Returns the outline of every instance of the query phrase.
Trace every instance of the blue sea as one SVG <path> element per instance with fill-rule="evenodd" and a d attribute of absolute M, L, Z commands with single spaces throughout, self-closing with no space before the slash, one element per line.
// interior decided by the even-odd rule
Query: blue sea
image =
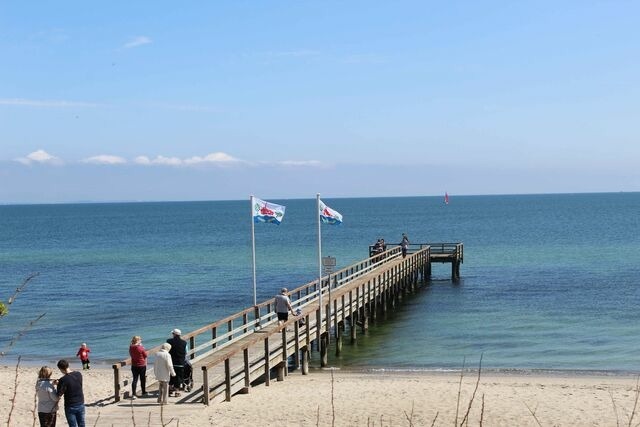
<path fill-rule="evenodd" d="M 330 364 L 346 368 L 446 370 L 477 364 L 482 354 L 483 368 L 501 370 L 535 370 L 640 372 L 640 193 L 451 196 L 448 206 L 441 197 L 322 199 L 345 216 L 342 226 L 322 226 L 323 256 L 333 255 L 341 268 L 367 257 L 368 247 L 379 237 L 396 244 L 405 231 L 412 242 L 464 242 L 464 260 L 459 283 L 450 281 L 450 265 L 434 264 L 432 282 L 403 303 L 385 323 L 375 324 L 353 345 L 346 342 L 340 359 L 330 354 Z M 252 305 L 251 228 L 249 200 L 236 201 L 33 205 L 0 205 L 0 299 L 6 302 L 23 280 L 32 273 L 40 273 L 21 292 L 0 324 L 0 350 L 8 351 L 3 360 L 50 361 L 64 357 L 73 358 L 81 342 L 88 342 L 94 364 L 125 358 L 131 335 L 143 335 L 147 348 L 163 342 L 175 326 L 187 332 Z M 272 297 L 282 285 L 293 288 L 318 278 L 317 229 L 314 200 L 268 200 L 287 207 L 282 225 L 255 224 L 258 301 Z M 29 322 L 44 313 L 44 317 L 25 331 Z M 20 330 L 24 332 L 16 343 L 9 343 Z"/>

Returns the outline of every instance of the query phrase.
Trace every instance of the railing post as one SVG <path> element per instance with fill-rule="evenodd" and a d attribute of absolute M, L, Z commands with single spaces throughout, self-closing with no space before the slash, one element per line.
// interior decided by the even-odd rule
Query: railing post
<path fill-rule="evenodd" d="M 260 316 L 260 308 L 257 304 L 255 307 L 254 305 L 254 318 L 256 327 L 260 326 L 260 321 L 261 323 Z"/>
<path fill-rule="evenodd" d="M 231 373 L 230 362 L 229 358 L 228 358 L 224 360 L 225 372 L 225 400 L 230 402 L 231 398 Z"/>
<path fill-rule="evenodd" d="M 269 338 L 267 335 L 264 340 L 264 355 L 265 361 L 264 366 L 265 374 L 265 385 L 268 386 L 270 385 L 270 359 L 269 342 Z"/>
<path fill-rule="evenodd" d="M 296 369 L 300 369 L 300 341 L 299 322 L 297 319 L 294 323 L 294 338 L 295 336 L 294 343 L 294 365 Z"/>
<path fill-rule="evenodd" d="M 286 326 L 281 329 L 282 347 L 282 359 L 279 367 L 278 368 L 278 381 L 283 381 L 285 376 L 287 376 L 287 345 Z"/>
<path fill-rule="evenodd" d="M 195 353 L 196 343 L 195 336 L 191 336 L 189 339 L 189 346 L 191 350 L 190 359 L 194 359 L 195 357 Z"/>
<path fill-rule="evenodd" d="M 207 366 L 205 365 L 206 366 L 202 366 L 203 378 L 203 402 L 205 405 L 209 405 L 210 401 L 209 392 L 209 386 L 208 375 Z"/>
<path fill-rule="evenodd" d="M 244 372 L 245 392 L 248 393 L 251 386 L 250 371 L 249 348 L 245 348 L 243 352 Z"/>
<path fill-rule="evenodd" d="M 112 365 L 114 372 L 114 400 L 115 402 L 119 402 L 121 400 L 120 395 L 121 395 L 120 374 L 120 364 L 115 364 L 113 365 Z"/>
<path fill-rule="evenodd" d="M 215 349 L 217 345 L 216 341 L 217 335 L 217 327 L 213 327 L 211 330 L 212 334 L 212 349 Z"/>
<path fill-rule="evenodd" d="M 233 334 L 230 333 L 233 331 L 233 320 L 229 320 L 228 323 L 227 322 L 229 336 L 228 337 L 228 341 L 232 341 L 233 337 Z"/>

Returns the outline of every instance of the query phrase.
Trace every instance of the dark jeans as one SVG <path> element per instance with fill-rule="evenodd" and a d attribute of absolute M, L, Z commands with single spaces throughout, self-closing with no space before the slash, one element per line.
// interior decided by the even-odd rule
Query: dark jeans
<path fill-rule="evenodd" d="M 180 389 L 182 387 L 184 379 L 184 366 L 182 365 L 173 365 L 174 371 L 175 369 L 176 376 L 170 378 L 170 382 L 171 388 L 170 390 L 174 390 L 176 391 Z"/>
<path fill-rule="evenodd" d="M 85 408 L 84 404 L 77 405 L 68 407 L 65 406 L 65 414 L 69 427 L 85 427 Z"/>
<path fill-rule="evenodd" d="M 138 380 L 140 378 L 141 389 L 143 394 L 146 393 L 146 366 L 132 366 L 133 379 L 132 384 L 132 396 L 135 396 Z"/>
<path fill-rule="evenodd" d="M 41 427 L 55 427 L 56 425 L 57 412 L 46 413 L 42 412 L 38 412 L 39 421 Z"/>

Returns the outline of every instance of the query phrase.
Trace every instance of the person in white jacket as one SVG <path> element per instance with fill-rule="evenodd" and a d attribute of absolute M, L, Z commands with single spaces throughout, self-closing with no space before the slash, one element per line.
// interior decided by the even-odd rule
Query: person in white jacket
<path fill-rule="evenodd" d="M 161 348 L 157 353 L 155 357 L 154 368 L 154 374 L 159 383 L 159 393 L 157 402 L 161 404 L 166 404 L 167 402 L 169 382 L 171 377 L 176 375 L 169 352 L 172 346 L 168 343 L 163 343 Z"/>
<path fill-rule="evenodd" d="M 59 398 L 56 392 L 54 383 L 51 379 L 52 373 L 52 369 L 47 366 L 43 366 L 39 371 L 36 386 L 36 390 L 38 401 L 38 415 L 41 427 L 55 427 L 56 422 Z"/>

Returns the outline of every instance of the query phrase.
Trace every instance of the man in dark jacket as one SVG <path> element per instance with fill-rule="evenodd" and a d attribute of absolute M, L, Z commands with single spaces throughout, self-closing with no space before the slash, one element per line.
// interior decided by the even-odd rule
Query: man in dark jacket
<path fill-rule="evenodd" d="M 57 392 L 58 396 L 64 396 L 64 405 L 66 418 L 70 427 L 85 427 L 85 410 L 82 375 L 79 372 L 69 369 L 69 363 L 63 359 L 57 362 L 57 366 L 64 375 L 57 381 Z"/>
<path fill-rule="evenodd" d="M 180 396 L 179 390 L 183 387 L 184 379 L 184 368 L 187 350 L 187 342 L 181 338 L 181 333 L 180 329 L 174 329 L 172 332 L 172 337 L 166 341 L 171 345 L 170 353 L 174 370 L 175 370 L 176 375 L 170 379 L 170 384 L 169 395 Z"/>

